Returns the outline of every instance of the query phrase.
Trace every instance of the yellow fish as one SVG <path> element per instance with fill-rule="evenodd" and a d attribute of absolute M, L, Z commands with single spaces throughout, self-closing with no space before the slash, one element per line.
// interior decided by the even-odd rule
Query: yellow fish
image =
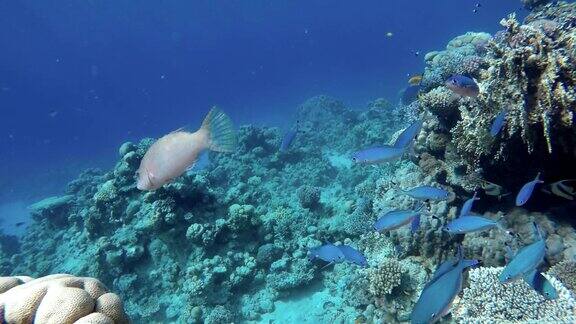
<path fill-rule="evenodd" d="M 423 78 L 422 75 L 415 75 L 411 77 L 410 77 L 408 81 L 409 84 L 413 86 L 421 85 L 420 84 Z"/>

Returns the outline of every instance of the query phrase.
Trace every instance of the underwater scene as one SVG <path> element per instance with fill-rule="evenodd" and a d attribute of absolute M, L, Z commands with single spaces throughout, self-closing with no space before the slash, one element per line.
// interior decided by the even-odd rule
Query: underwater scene
<path fill-rule="evenodd" d="M 208 323 L 576 323 L 576 3 L 572 1 L 523 0 L 449 1 L 126 1 L 20 1 L 0 2 L 0 110 L 0 135 L 0 323 Z"/>

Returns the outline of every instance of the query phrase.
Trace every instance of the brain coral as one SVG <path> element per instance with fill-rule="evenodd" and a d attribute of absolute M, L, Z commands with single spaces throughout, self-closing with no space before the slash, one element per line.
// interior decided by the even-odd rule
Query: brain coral
<path fill-rule="evenodd" d="M 576 319 L 575 313 L 576 309 L 576 303 L 569 290 L 553 277 L 547 276 L 558 292 L 558 299 L 547 301 L 523 281 L 517 281 L 507 284 L 501 284 L 497 279 L 503 268 L 480 267 L 469 271 L 469 287 L 464 289 L 464 293 L 459 303 L 455 307 L 453 313 L 458 322 L 467 323 L 513 323 L 529 323 L 537 321 L 541 323 L 574 323 Z"/>
<path fill-rule="evenodd" d="M 35 279 L 24 277 L 0 277 L 0 286 L 4 290 L 0 295 L 0 323 L 73 323 L 77 321 L 89 322 L 88 316 L 93 319 L 98 319 L 103 323 L 128 323 L 128 318 L 124 311 L 122 302 L 118 296 L 107 292 L 103 284 L 97 279 L 77 277 L 65 274 L 57 274 Z"/>

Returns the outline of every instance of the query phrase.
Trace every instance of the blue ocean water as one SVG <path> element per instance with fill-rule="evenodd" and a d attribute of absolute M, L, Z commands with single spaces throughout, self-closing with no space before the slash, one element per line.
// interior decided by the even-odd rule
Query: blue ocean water
<path fill-rule="evenodd" d="M 406 85 L 407 75 L 422 73 L 423 55 L 430 50 L 442 49 L 448 40 L 467 31 L 493 32 L 499 29 L 498 21 L 514 10 L 521 16 L 526 12 L 517 1 L 366 1 L 359 4 L 346 1 L 189 1 L 74 1 L 68 2 L 19 0 L 0 3 L 0 104 L 3 114 L 0 120 L 0 177 L 3 188 L 0 199 L 9 201 L 18 196 L 27 196 L 56 191 L 85 167 L 110 167 L 117 157 L 116 150 L 121 142 L 147 137 L 155 137 L 183 126 L 197 125 L 211 105 L 218 105 L 227 111 L 238 124 L 250 123 L 286 126 L 286 120 L 293 118 L 296 107 L 310 97 L 319 94 L 331 95 L 354 107 L 362 107 L 371 100 L 380 96 L 396 102 L 398 91 Z"/>

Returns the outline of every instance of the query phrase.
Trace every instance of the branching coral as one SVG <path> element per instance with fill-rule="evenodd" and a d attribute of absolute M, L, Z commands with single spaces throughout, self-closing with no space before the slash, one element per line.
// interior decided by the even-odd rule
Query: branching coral
<path fill-rule="evenodd" d="M 368 290 L 373 296 L 382 297 L 391 293 L 393 289 L 397 287 L 401 284 L 402 274 L 404 272 L 399 261 L 391 258 L 390 259 L 386 259 L 375 268 L 369 269 L 368 278 L 369 286 Z"/>

